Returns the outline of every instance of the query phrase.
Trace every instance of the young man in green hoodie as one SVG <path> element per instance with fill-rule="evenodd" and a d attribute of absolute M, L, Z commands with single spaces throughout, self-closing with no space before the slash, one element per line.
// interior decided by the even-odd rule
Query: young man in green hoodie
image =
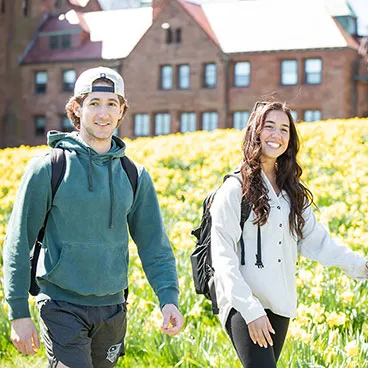
<path fill-rule="evenodd" d="M 40 314 L 40 328 L 45 345 L 50 367 L 111 367 L 115 365 L 119 356 L 124 353 L 124 339 L 126 327 L 126 305 L 123 291 L 128 285 L 128 229 L 137 246 L 140 258 L 147 277 L 159 299 L 163 317 L 162 331 L 172 336 L 180 332 L 183 325 L 183 318 L 177 307 L 179 294 L 175 261 L 171 247 L 165 231 L 154 187 L 149 175 L 143 166 L 136 164 L 138 171 L 138 185 L 134 196 L 128 176 L 122 167 L 120 158 L 125 155 L 125 143 L 112 133 L 121 123 L 127 108 L 122 77 L 112 69 L 100 67 L 84 71 L 76 82 L 73 96 L 66 106 L 67 114 L 79 132 L 68 133 L 48 132 L 48 145 L 64 149 L 66 159 L 66 172 L 53 200 L 52 198 L 50 153 L 32 159 L 25 170 L 8 227 L 4 247 L 4 286 L 11 324 L 11 339 L 18 350 L 25 354 L 34 354 L 39 346 L 38 334 L 30 315 L 28 303 L 28 292 L 30 280 L 29 252 L 49 210 L 43 243 L 37 269 L 37 280 L 40 290 L 37 300 Z"/>

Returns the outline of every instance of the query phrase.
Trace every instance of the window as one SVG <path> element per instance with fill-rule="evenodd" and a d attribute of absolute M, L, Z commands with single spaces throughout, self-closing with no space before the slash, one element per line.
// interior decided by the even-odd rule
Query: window
<path fill-rule="evenodd" d="M 298 68 L 297 61 L 295 60 L 284 60 L 282 61 L 281 62 L 281 84 L 284 85 L 296 85 L 298 81 Z"/>
<path fill-rule="evenodd" d="M 67 71 L 63 71 L 63 90 L 64 92 L 68 92 L 73 91 L 76 78 L 76 74 L 75 70 L 65 70 Z"/>
<path fill-rule="evenodd" d="M 46 92 L 47 86 L 47 81 L 48 79 L 47 72 L 43 71 L 38 71 L 40 72 L 36 72 L 35 77 L 35 93 L 38 94 L 43 94 Z"/>
<path fill-rule="evenodd" d="M 174 43 L 180 44 L 182 40 L 182 33 L 181 28 L 179 28 L 175 29 L 175 40 L 174 37 L 174 33 L 172 29 L 170 28 L 169 24 L 165 23 L 163 24 L 165 30 L 166 28 L 166 43 L 169 44 L 176 42 Z"/>
<path fill-rule="evenodd" d="M 233 127 L 240 130 L 244 129 L 246 125 L 249 118 L 249 112 L 247 111 L 237 111 L 233 113 Z"/>
<path fill-rule="evenodd" d="M 217 129 L 218 125 L 218 113 L 216 112 L 204 112 L 202 116 L 202 129 L 204 130 L 211 131 Z"/>
<path fill-rule="evenodd" d="M 307 110 L 305 111 L 304 112 L 304 121 L 307 122 L 311 122 L 318 121 L 322 119 L 322 115 L 320 110 Z"/>
<path fill-rule="evenodd" d="M 188 65 L 179 65 L 178 68 L 178 88 L 181 89 L 189 89 L 190 87 L 190 66 Z"/>
<path fill-rule="evenodd" d="M 70 48 L 71 46 L 71 39 L 70 34 L 65 34 L 61 35 L 50 35 L 49 38 L 49 48 L 52 49 L 57 49 L 64 48 L 62 49 Z"/>
<path fill-rule="evenodd" d="M 44 115 L 38 115 L 34 117 L 34 119 L 35 135 L 38 136 L 43 136 L 45 135 L 46 127 L 46 119 Z"/>
<path fill-rule="evenodd" d="M 320 84 L 322 79 L 322 60 L 320 59 L 306 59 L 305 62 L 305 83 L 308 84 Z"/>
<path fill-rule="evenodd" d="M 61 131 L 66 132 L 70 132 L 75 130 L 75 128 L 73 124 L 70 120 L 66 115 L 62 115 L 61 118 Z"/>
<path fill-rule="evenodd" d="M 65 35 L 61 35 L 61 47 L 64 48 L 70 48 L 71 44 L 71 39 L 70 34 L 63 34 Z"/>
<path fill-rule="evenodd" d="M 290 110 L 290 112 L 293 118 L 295 124 L 297 122 L 298 116 L 296 111 L 294 110 Z"/>
<path fill-rule="evenodd" d="M 167 44 L 171 44 L 173 41 L 173 36 L 171 28 L 167 28 L 166 31 L 166 42 Z"/>
<path fill-rule="evenodd" d="M 29 12 L 29 1 L 27 0 L 22 0 L 22 8 L 23 14 L 26 18 L 28 16 Z"/>
<path fill-rule="evenodd" d="M 234 65 L 234 86 L 239 87 L 249 86 L 250 80 L 250 63 L 248 62 L 236 62 Z"/>
<path fill-rule="evenodd" d="M 49 36 L 49 48 L 52 49 L 57 49 L 58 47 L 58 36 Z"/>
<path fill-rule="evenodd" d="M 163 65 L 165 66 L 161 66 L 161 78 L 160 76 L 161 84 L 161 89 L 167 90 L 172 89 L 172 66 L 170 65 Z"/>
<path fill-rule="evenodd" d="M 149 134 L 149 115 L 147 114 L 136 114 L 134 117 L 134 135 L 137 136 L 148 136 Z"/>
<path fill-rule="evenodd" d="M 217 78 L 216 64 L 212 63 L 210 63 L 204 65 L 204 87 L 207 88 L 216 88 Z"/>
<path fill-rule="evenodd" d="M 155 115 L 155 135 L 162 135 L 169 134 L 170 132 L 170 115 L 167 113 L 159 113 Z"/>
<path fill-rule="evenodd" d="M 182 39 L 182 33 L 181 28 L 177 28 L 176 31 L 176 43 L 179 44 L 181 43 Z"/>
<path fill-rule="evenodd" d="M 181 133 L 190 132 L 196 131 L 196 114 L 192 112 L 184 112 L 186 113 L 181 113 L 180 118 L 180 129 Z"/>

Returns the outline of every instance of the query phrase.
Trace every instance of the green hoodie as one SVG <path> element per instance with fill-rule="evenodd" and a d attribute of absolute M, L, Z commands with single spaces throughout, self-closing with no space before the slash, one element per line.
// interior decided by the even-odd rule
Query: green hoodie
<path fill-rule="evenodd" d="M 121 164 L 120 158 L 125 155 L 125 144 L 118 137 L 113 137 L 111 149 L 108 153 L 99 154 L 83 142 L 77 133 L 61 133 L 53 131 L 48 133 L 48 144 L 52 147 L 60 147 L 64 149 L 66 157 L 66 172 L 53 201 L 51 187 L 51 162 L 49 153 L 32 158 L 25 170 L 8 226 L 4 246 L 4 284 L 5 296 L 9 306 L 9 316 L 11 320 L 30 316 L 28 304 L 28 292 L 30 281 L 30 271 L 29 252 L 44 221 L 47 211 L 51 208 L 46 226 L 45 235 L 37 269 L 37 280 L 41 290 L 36 300 L 41 300 L 49 298 L 78 304 L 95 306 L 116 304 L 124 302 L 123 290 L 128 286 L 128 227 L 131 236 L 137 246 L 145 273 L 159 300 L 161 306 L 168 303 L 178 304 L 178 287 L 175 261 L 171 247 L 165 231 L 154 187 L 148 172 L 138 164 L 138 184 L 135 198 L 128 178 Z"/>

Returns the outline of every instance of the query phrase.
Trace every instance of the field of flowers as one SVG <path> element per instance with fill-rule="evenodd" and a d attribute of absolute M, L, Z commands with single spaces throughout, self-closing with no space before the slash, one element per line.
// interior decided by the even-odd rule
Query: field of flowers
<path fill-rule="evenodd" d="M 223 175 L 237 166 L 241 158 L 241 132 L 233 130 L 212 131 L 162 137 L 138 139 L 134 141 L 126 140 L 128 155 L 138 162 L 144 164 L 152 176 L 159 198 L 165 223 L 176 257 L 181 290 L 180 307 L 186 320 L 185 328 L 179 336 L 172 338 L 160 333 L 161 318 L 155 297 L 144 276 L 134 244 L 131 244 L 130 291 L 128 310 L 128 327 L 125 358 L 120 360 L 118 367 L 208 367 L 235 368 L 240 366 L 227 335 L 223 332 L 217 318 L 211 315 L 209 303 L 201 296 L 196 295 L 193 289 L 189 256 L 194 246 L 194 240 L 190 233 L 191 229 L 199 224 L 202 208 L 202 202 L 207 193 L 221 183 Z M 299 367 L 368 368 L 368 303 L 367 282 L 357 282 L 350 279 L 338 269 L 326 269 L 314 262 L 300 257 L 298 268 L 298 290 L 299 298 L 298 317 L 292 321 L 285 346 L 279 364 L 281 368 Z M 328 227 L 333 235 L 355 250 L 368 255 L 368 120 L 352 119 L 298 125 L 302 140 L 302 149 L 300 160 L 304 168 L 303 179 L 315 196 L 317 218 Z M 0 150 L 0 251 L 5 235 L 6 227 L 23 169 L 30 157 L 48 148 L 44 147 L 24 147 Z M 6 317 L 7 305 L 3 302 L 0 306 L 0 367 L 46 367 L 43 349 L 34 357 L 23 357 L 16 353 L 9 339 L 9 323 Z M 32 312 L 36 317 L 35 300 L 31 299 Z M 0 296 L 3 301 L 3 289 L 0 283 Z M 0 280 L 2 280 L 2 269 L 0 265 Z"/>

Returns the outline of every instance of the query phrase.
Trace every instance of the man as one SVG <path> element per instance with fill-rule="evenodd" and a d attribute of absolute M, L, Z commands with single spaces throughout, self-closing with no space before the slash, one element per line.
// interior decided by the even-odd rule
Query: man
<path fill-rule="evenodd" d="M 11 322 L 11 339 L 18 350 L 25 354 L 34 354 L 39 346 L 38 334 L 30 315 L 28 304 L 29 272 L 29 252 L 49 211 L 42 248 L 37 269 L 37 282 L 40 288 L 37 300 L 40 316 L 40 329 L 45 345 L 50 367 L 111 367 L 115 365 L 118 357 L 124 353 L 124 339 L 126 327 L 126 305 L 123 291 L 128 285 L 127 275 L 128 263 L 128 229 L 136 245 L 147 277 L 158 297 L 162 310 L 163 320 L 162 331 L 172 336 L 177 334 L 183 326 L 183 318 L 178 309 L 178 286 L 175 261 L 163 224 L 155 191 L 149 175 L 143 166 L 136 164 L 138 171 L 137 191 L 134 195 L 128 176 L 121 164 L 120 158 L 125 155 L 125 143 L 112 133 L 121 123 L 127 108 L 122 77 L 112 69 L 99 67 L 84 71 L 76 82 L 73 96 L 66 105 L 66 112 L 79 132 L 68 133 L 48 132 L 48 145 L 64 149 L 66 160 L 66 172 L 53 200 L 52 198 L 50 153 L 32 159 L 25 170 L 8 227 L 4 247 L 4 286 Z"/>

